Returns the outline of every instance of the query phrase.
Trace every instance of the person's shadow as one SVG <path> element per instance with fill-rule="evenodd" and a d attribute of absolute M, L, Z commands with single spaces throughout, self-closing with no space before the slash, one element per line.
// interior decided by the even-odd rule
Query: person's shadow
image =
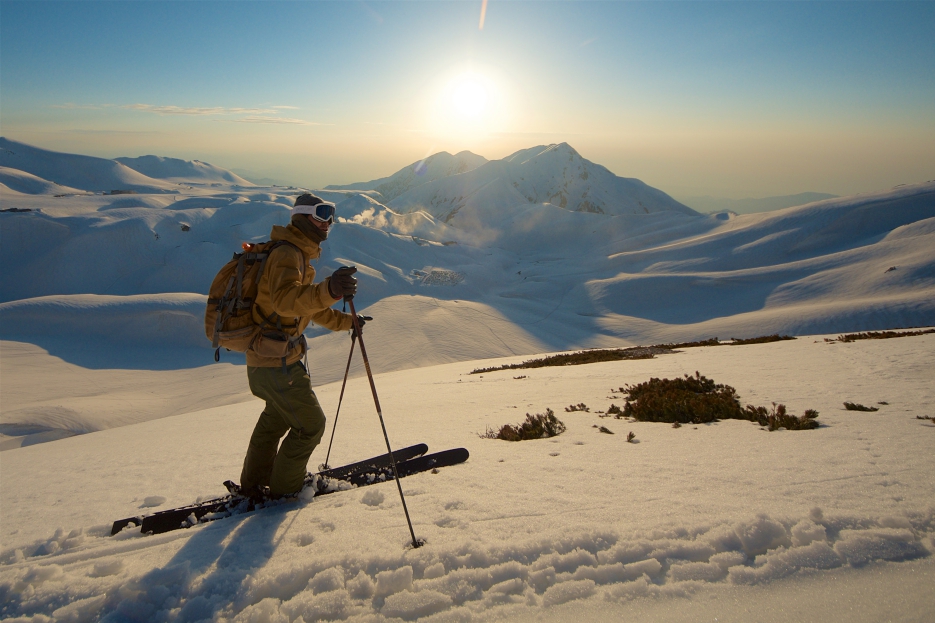
<path fill-rule="evenodd" d="M 223 608 L 236 601 L 244 580 L 269 561 L 282 538 L 276 539 L 277 532 L 290 511 L 297 511 L 300 507 L 294 504 L 285 504 L 240 517 L 236 516 L 196 528 L 196 532 L 164 566 L 153 570 L 111 594 L 105 603 L 101 613 L 101 620 L 111 622 L 165 620 L 189 621 L 210 620 Z"/>

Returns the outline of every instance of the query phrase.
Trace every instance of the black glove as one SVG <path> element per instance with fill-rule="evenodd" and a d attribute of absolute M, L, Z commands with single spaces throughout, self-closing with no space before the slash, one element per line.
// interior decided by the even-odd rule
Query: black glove
<path fill-rule="evenodd" d="M 357 268 L 352 266 L 345 266 L 336 270 L 331 276 L 329 284 L 329 292 L 333 298 L 338 299 L 345 297 L 352 297 L 356 294 L 357 286 L 357 279 L 352 275 L 357 272 Z"/>
<path fill-rule="evenodd" d="M 358 327 L 360 328 L 361 334 L 366 321 L 372 321 L 373 317 L 361 315 L 357 315 Z M 352 328 L 352 337 L 356 339 L 358 337 L 357 328 Z"/>

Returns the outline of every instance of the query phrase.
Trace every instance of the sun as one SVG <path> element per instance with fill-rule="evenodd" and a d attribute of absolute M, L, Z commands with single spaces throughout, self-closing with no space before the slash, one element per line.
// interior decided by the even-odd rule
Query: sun
<path fill-rule="evenodd" d="M 464 145 L 468 141 L 490 136 L 505 131 L 509 124 L 509 85 L 495 69 L 476 66 L 455 67 L 439 75 L 429 84 L 419 99 L 420 105 L 413 108 L 414 113 L 418 115 L 417 125 L 431 137 L 433 142 L 454 140 L 456 145 Z"/>
<path fill-rule="evenodd" d="M 462 117 L 472 120 L 480 119 L 487 111 L 489 100 L 488 87 L 481 78 L 471 73 L 466 73 L 458 76 L 452 82 L 451 91 L 451 104 L 455 112 Z"/>

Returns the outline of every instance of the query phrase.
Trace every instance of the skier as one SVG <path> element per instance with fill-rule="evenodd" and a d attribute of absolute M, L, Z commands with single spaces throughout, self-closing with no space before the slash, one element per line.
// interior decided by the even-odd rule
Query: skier
<path fill-rule="evenodd" d="M 270 241 L 287 241 L 271 252 L 259 285 L 253 311 L 254 321 L 262 326 L 280 329 L 295 340 L 290 346 L 285 357 L 264 357 L 262 345 L 246 352 L 248 381 L 251 393 L 267 402 L 250 439 L 241 476 L 241 493 L 259 499 L 267 492 L 273 498 L 297 493 L 302 488 L 310 455 L 321 439 L 325 428 L 326 419 L 311 385 L 309 373 L 301 361 L 308 348 L 302 333 L 311 321 L 335 332 L 349 330 L 353 327 L 352 315 L 330 308 L 337 302 L 356 293 L 355 267 L 342 267 L 320 283 L 314 283 L 315 271 L 308 262 L 321 256 L 321 243 L 325 240 L 334 221 L 335 205 L 311 194 L 303 194 L 295 200 L 290 225 L 272 227 Z M 359 325 L 363 326 L 366 317 L 359 316 Z"/>

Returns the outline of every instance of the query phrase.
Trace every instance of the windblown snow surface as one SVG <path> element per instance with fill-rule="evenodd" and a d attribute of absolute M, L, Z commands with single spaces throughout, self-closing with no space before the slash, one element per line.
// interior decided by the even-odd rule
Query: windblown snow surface
<path fill-rule="evenodd" d="M 572 206 L 554 190 L 572 186 L 568 161 L 597 178 L 595 166 L 564 145 L 535 148 L 413 187 L 385 205 L 375 190 L 319 190 L 338 204 L 338 222 L 314 268 L 323 277 L 344 263 L 359 266 L 358 310 L 376 317 L 364 334 L 390 438 L 395 446 L 427 442 L 431 451 L 464 446 L 472 453 L 466 464 L 406 478 L 403 487 L 416 533 L 427 545 L 413 550 L 395 485 L 388 483 L 287 504 L 164 535 L 142 536 L 137 527 L 109 537 L 111 521 L 221 495 L 223 480 L 236 478 L 261 403 L 248 393 L 242 356 L 225 352 L 217 365 L 203 333 L 204 294 L 217 268 L 245 241 L 265 240 L 272 224 L 284 224 L 298 189 L 242 186 L 211 165 L 166 159 L 139 161 L 147 175 L 111 161 L 42 150 L 3 139 L 3 174 L 19 186 L 0 195 L 0 260 L 6 268 L 0 290 L 0 619 L 83 621 L 317 621 L 627 620 L 666 621 L 934 620 L 935 440 L 934 411 L 935 335 L 845 343 L 824 341 L 842 332 L 935 325 L 935 182 L 759 214 L 696 214 L 682 208 L 597 213 Z M 741 420 L 681 427 L 600 417 L 627 384 L 697 372 L 736 388 L 744 404 L 784 403 L 793 412 L 820 411 L 818 430 L 769 432 Z M 789 333 L 799 339 L 760 345 L 693 348 L 644 360 L 470 374 L 477 367 L 519 362 L 539 352 Z M 333 466 L 381 453 L 384 440 L 358 355 L 352 368 L 330 461 Z M 331 428 L 350 342 L 347 335 L 310 330 L 311 374 Z M 559 437 L 514 443 L 481 438 L 478 433 L 552 408 L 569 429 Z M 490 205 L 452 193 L 496 166 L 507 172 L 478 191 L 493 193 Z M 134 183 L 136 194 L 101 194 L 121 187 L 80 179 L 75 169 Z M 518 167 L 535 163 L 523 198 L 494 190 L 512 187 Z M 416 200 L 463 206 L 448 222 Z M 844 411 L 844 400 L 879 406 L 876 413 Z M 324 460 L 328 441 L 314 452 L 311 467 Z M 608 182 L 593 194 L 627 191 Z M 566 412 L 563 407 L 584 402 L 591 411 Z"/>

